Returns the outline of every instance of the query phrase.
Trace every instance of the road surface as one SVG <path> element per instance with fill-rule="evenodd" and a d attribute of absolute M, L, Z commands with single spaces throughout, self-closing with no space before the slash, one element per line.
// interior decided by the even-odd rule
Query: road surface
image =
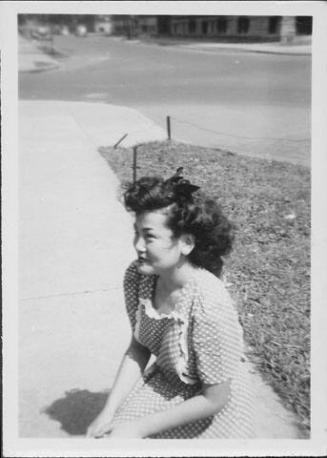
<path fill-rule="evenodd" d="M 311 56 L 261 54 L 224 50 L 212 52 L 172 45 L 167 46 L 117 39 L 111 37 L 95 36 L 80 38 L 70 37 L 55 37 L 55 48 L 62 53 L 58 58 L 62 64 L 61 68 L 55 71 L 33 74 L 22 73 L 19 80 L 20 98 L 25 99 L 96 101 L 129 106 L 137 109 L 165 128 L 167 114 L 171 117 L 172 135 L 174 139 L 201 145 L 228 149 L 240 153 L 310 165 L 311 67 Z"/>

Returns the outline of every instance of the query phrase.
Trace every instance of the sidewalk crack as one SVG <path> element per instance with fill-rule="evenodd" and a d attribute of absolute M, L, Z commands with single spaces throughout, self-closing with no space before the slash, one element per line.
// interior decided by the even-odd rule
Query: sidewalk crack
<path fill-rule="evenodd" d="M 25 301 L 36 300 L 52 298 L 59 297 L 65 297 L 83 295 L 88 294 L 92 294 L 100 292 L 109 292 L 115 290 L 121 290 L 122 288 L 123 287 L 116 286 L 115 287 L 102 289 L 78 291 L 63 293 L 44 295 L 20 298 L 20 301 Z"/>

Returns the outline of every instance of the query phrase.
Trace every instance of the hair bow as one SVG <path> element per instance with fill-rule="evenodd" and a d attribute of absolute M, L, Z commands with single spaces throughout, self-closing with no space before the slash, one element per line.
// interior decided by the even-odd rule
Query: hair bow
<path fill-rule="evenodd" d="M 201 187 L 191 184 L 190 181 L 183 178 L 183 167 L 179 167 L 176 171 L 174 175 L 170 178 L 166 180 L 166 183 L 172 185 L 173 188 L 176 193 L 177 194 L 186 198 L 187 198 L 191 197 L 192 193 L 193 193 L 199 189 Z"/>

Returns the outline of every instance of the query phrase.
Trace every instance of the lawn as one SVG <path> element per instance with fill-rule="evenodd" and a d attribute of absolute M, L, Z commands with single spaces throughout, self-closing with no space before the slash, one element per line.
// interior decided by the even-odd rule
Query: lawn
<path fill-rule="evenodd" d="M 243 327 L 249 359 L 255 363 L 265 378 L 281 397 L 285 405 L 294 410 L 303 426 L 308 432 L 310 427 L 310 181 L 310 169 L 288 163 L 251 158 L 217 149 L 205 148 L 172 142 L 152 142 L 138 147 L 137 176 L 156 174 L 169 178 L 179 166 L 184 166 L 184 176 L 218 201 L 231 221 L 235 222 L 237 229 L 234 250 L 225 261 L 225 277 L 238 310 Z M 111 148 L 100 151 L 121 181 L 132 180 L 133 151 L 129 148 Z"/>

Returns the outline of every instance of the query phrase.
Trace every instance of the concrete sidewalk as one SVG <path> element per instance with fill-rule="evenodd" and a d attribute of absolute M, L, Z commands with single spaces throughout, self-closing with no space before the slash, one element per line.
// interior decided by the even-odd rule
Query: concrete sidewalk
<path fill-rule="evenodd" d="M 275 42 L 256 42 L 252 43 L 240 42 L 222 42 L 210 40 L 200 39 L 195 40 L 190 38 L 186 40 L 182 38 L 178 39 L 170 37 L 155 38 L 149 38 L 130 40 L 126 41 L 130 43 L 136 43 L 140 42 L 145 43 L 166 46 L 176 46 L 174 47 L 198 51 L 216 52 L 225 51 L 250 52 L 271 54 L 300 55 L 311 55 L 312 50 L 311 43 L 311 37 L 303 39 L 296 39 L 291 43 L 283 42 L 279 41 Z"/>
<path fill-rule="evenodd" d="M 133 109 L 95 104 L 51 102 L 19 102 L 19 172 L 20 176 L 19 259 L 19 356 L 20 434 L 24 437 L 53 437 L 68 436 L 70 431 L 81 434 L 92 417 L 90 413 L 104 397 L 103 390 L 110 387 L 122 355 L 127 345 L 130 333 L 123 302 L 122 281 L 124 271 L 134 256 L 132 245 L 133 230 L 130 218 L 117 199 L 117 179 L 98 152 L 96 147 L 112 145 L 127 132 L 126 145 L 150 139 L 164 139 L 166 134 Z M 49 413 L 42 413 L 42 409 L 52 406 Z M 84 407 L 83 412 L 78 416 L 75 410 Z"/>
<path fill-rule="evenodd" d="M 206 43 L 196 43 L 194 42 L 190 44 L 185 44 L 181 45 L 181 47 L 201 50 L 211 52 L 222 50 L 262 53 L 269 54 L 299 55 L 311 55 L 311 44 L 298 44 L 292 45 L 284 44 L 279 42 L 275 43 Z"/>
<path fill-rule="evenodd" d="M 19 307 L 19 418 L 20 436 L 30 438 L 82 436 L 87 426 L 101 408 L 106 398 L 105 390 L 110 389 L 121 357 L 128 343 L 130 335 L 129 325 L 124 308 L 122 286 L 123 271 L 134 257 L 132 245 L 132 220 L 117 199 L 118 180 L 97 150 L 98 146 L 112 145 L 126 132 L 134 132 L 123 142 L 130 145 L 141 141 L 165 138 L 165 133 L 137 112 L 127 108 L 101 104 L 23 101 L 19 105 L 19 170 L 20 174 L 19 261 L 20 270 L 19 283 L 20 302 Z M 301 434 L 294 415 L 283 408 L 277 396 L 261 378 L 252 365 L 248 365 L 256 395 L 256 430 L 258 438 L 300 438 Z"/>
<path fill-rule="evenodd" d="M 60 63 L 55 59 L 42 51 L 39 47 L 43 44 L 36 40 L 29 40 L 19 35 L 18 38 L 18 68 L 20 72 L 35 72 L 48 70 L 52 70 L 60 67 Z"/>

